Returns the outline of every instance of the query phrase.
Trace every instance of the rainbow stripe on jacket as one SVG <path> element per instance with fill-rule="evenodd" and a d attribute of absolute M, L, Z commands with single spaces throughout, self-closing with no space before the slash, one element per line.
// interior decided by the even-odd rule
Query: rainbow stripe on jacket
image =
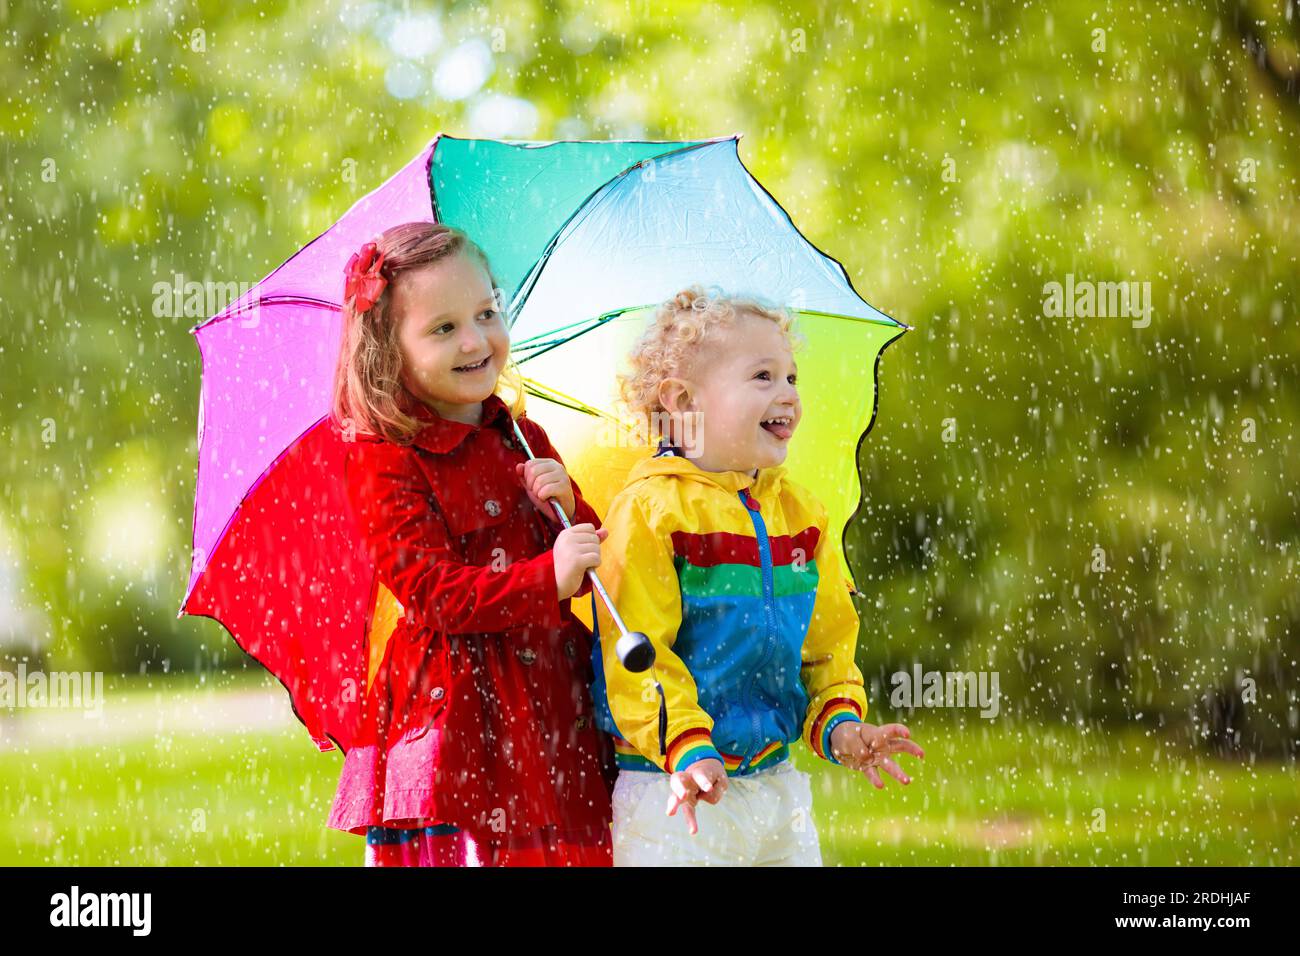
<path fill-rule="evenodd" d="M 618 633 L 602 604 L 596 606 L 598 643 L 593 652 L 596 723 L 614 736 L 616 760 L 621 768 L 675 772 L 707 757 L 722 761 L 729 775 L 745 775 L 772 766 L 789 757 L 789 744 L 801 738 L 818 756 L 836 762 L 830 747 L 831 731 L 845 720 L 862 720 L 867 708 L 862 677 L 853 659 L 860 625 L 835 550 L 828 541 L 826 511 L 806 489 L 787 479 L 785 467 L 761 469 L 756 479 L 743 472 L 705 472 L 687 458 L 662 452 L 638 464 L 602 522 L 610 533 L 602 548 L 601 578 L 629 628 L 646 633 L 656 648 L 655 671 L 636 675 L 619 665 L 614 649 Z M 654 678 L 663 686 L 667 717 L 664 749 L 660 750 L 659 703 Z"/>

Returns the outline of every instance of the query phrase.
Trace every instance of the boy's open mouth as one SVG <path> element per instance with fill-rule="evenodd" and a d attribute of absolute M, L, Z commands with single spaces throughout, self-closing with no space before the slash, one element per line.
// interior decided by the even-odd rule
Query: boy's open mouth
<path fill-rule="evenodd" d="M 454 367 L 452 371 L 464 373 L 471 373 L 479 371 L 485 368 L 490 360 L 491 356 L 487 356 L 478 362 L 471 365 L 466 365 Z"/>
<path fill-rule="evenodd" d="M 765 420 L 760 423 L 762 428 L 780 440 L 785 441 L 790 439 L 793 433 L 793 417 L 778 417 Z"/>

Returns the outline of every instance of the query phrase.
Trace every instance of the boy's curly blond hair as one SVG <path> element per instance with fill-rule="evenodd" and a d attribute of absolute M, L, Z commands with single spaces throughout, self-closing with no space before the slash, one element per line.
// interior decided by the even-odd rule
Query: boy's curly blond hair
<path fill-rule="evenodd" d="M 628 357 L 629 372 L 617 375 L 622 404 L 647 430 L 647 438 L 652 440 L 651 423 L 662 420 L 666 412 L 658 397 L 660 384 L 669 377 L 692 378 L 699 367 L 703 351 L 722 337 L 721 333 L 734 328 L 738 315 L 747 314 L 775 321 L 795 350 L 802 341 L 793 328 L 793 315 L 788 309 L 771 305 L 750 297 L 733 297 L 712 286 L 708 291 L 696 284 L 682 290 L 660 305 L 652 322 L 634 346 Z"/>

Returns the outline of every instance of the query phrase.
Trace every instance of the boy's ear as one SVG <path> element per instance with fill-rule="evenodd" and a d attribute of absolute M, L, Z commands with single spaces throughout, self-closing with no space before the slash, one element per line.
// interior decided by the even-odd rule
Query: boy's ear
<path fill-rule="evenodd" d="M 658 396 L 661 406 L 668 412 L 672 414 L 680 414 L 690 410 L 694 402 L 689 383 L 682 379 L 676 378 L 665 378 L 659 383 Z"/>

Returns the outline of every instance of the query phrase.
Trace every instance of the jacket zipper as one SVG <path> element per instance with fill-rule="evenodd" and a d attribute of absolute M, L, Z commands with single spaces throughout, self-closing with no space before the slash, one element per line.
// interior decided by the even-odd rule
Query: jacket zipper
<path fill-rule="evenodd" d="M 750 495 L 748 489 L 741 489 L 739 495 L 755 528 L 760 555 L 765 617 L 767 625 L 767 640 L 764 655 L 749 677 L 745 693 L 745 699 L 751 713 L 752 725 L 751 741 L 746 758 L 739 767 L 737 771 L 745 771 L 758 750 L 759 736 L 761 730 L 759 718 L 753 703 L 753 687 L 758 675 L 768 663 L 775 649 L 777 633 L 775 614 L 774 585 L 770 543 L 763 518 L 759 512 L 749 507 Z"/>

